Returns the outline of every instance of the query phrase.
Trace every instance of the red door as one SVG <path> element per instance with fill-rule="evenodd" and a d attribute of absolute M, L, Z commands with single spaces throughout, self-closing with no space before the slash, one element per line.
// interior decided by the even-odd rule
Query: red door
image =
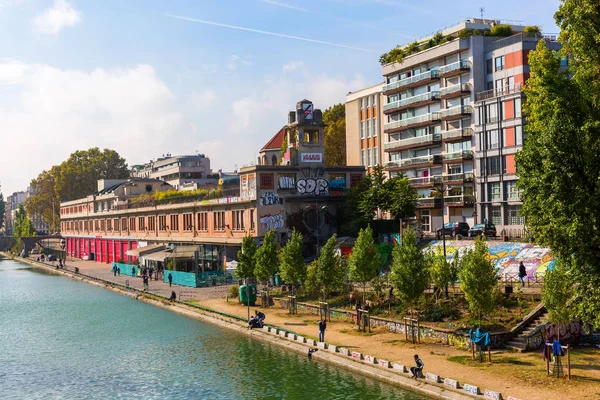
<path fill-rule="evenodd" d="M 102 246 L 102 261 L 103 263 L 107 263 L 107 241 L 105 240 L 101 240 Z"/>
<path fill-rule="evenodd" d="M 122 255 L 122 251 L 121 241 L 117 240 L 115 240 L 115 260 L 119 261 L 124 259 Z"/>
<path fill-rule="evenodd" d="M 132 250 L 137 248 L 138 246 L 137 247 L 137 242 L 133 241 L 132 241 L 130 246 L 130 250 L 131 248 Z M 134 256 L 133 256 L 131 257 L 132 261 L 134 261 L 138 258 Z"/>
<path fill-rule="evenodd" d="M 109 264 L 113 262 L 114 262 L 114 251 L 113 253 L 114 240 L 108 240 L 107 242 L 107 246 L 108 262 Z"/>
<path fill-rule="evenodd" d="M 95 260 L 98 262 L 102 262 L 102 250 L 101 241 L 98 239 L 96 239 L 95 242 L 95 249 L 96 253 Z"/>
<path fill-rule="evenodd" d="M 123 258 L 124 260 L 128 260 L 127 255 L 127 251 L 129 250 L 128 243 L 127 241 L 122 241 L 122 250 Z"/>
<path fill-rule="evenodd" d="M 95 249 L 95 241 L 96 240 L 92 239 L 90 241 L 90 246 L 89 250 L 90 256 L 91 258 L 91 254 L 94 254 L 94 261 L 96 256 Z"/>
<path fill-rule="evenodd" d="M 83 239 L 79 239 L 79 249 L 80 257 L 78 258 L 84 258 L 85 254 L 85 240 Z"/>

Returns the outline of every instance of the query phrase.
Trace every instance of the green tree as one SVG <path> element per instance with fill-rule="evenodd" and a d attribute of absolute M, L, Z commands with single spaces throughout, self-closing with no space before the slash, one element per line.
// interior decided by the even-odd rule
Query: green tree
<path fill-rule="evenodd" d="M 257 246 L 255 239 L 250 235 L 247 236 L 242 239 L 242 247 L 240 251 L 238 251 L 238 263 L 236 267 L 235 276 L 239 279 L 244 279 L 248 284 L 248 280 L 254 277 L 255 275 L 256 258 Z"/>
<path fill-rule="evenodd" d="M 572 303 L 575 295 L 575 286 L 572 279 L 567 262 L 561 258 L 557 258 L 553 268 L 546 272 L 544 279 L 544 286 L 542 292 L 542 301 L 548 312 L 548 320 L 553 323 L 559 326 L 564 325 L 570 322 L 574 319 L 574 308 Z M 559 333 L 558 340 L 560 340 L 560 328 Z"/>
<path fill-rule="evenodd" d="M 416 214 L 417 202 L 417 192 L 415 188 L 411 186 L 408 180 L 405 176 L 397 176 L 387 180 L 384 187 L 385 195 L 385 203 L 381 205 L 385 210 L 389 212 L 394 219 L 401 221 L 414 216 Z"/>
<path fill-rule="evenodd" d="M 25 201 L 25 207 L 29 215 L 39 214 L 48 225 L 51 233 L 59 231 L 60 223 L 60 198 L 55 189 L 56 179 L 60 174 L 60 166 L 53 166 L 50 170 L 41 172 L 37 178 L 33 179 L 30 184 L 33 195 Z"/>
<path fill-rule="evenodd" d="M 414 313 L 414 305 L 423 295 L 424 291 L 429 279 L 429 275 L 430 261 L 417 244 L 417 238 L 414 229 L 409 227 L 404 234 L 402 246 L 396 246 L 392 252 L 391 277 L 391 282 L 395 288 L 395 292 L 399 299 L 408 305 L 412 313 Z"/>
<path fill-rule="evenodd" d="M 256 251 L 255 260 L 256 262 L 254 272 L 255 275 L 259 281 L 266 281 L 274 275 L 279 266 L 279 261 L 277 251 L 277 245 L 275 241 L 275 230 L 271 229 L 265 234 L 262 246 Z M 267 289 L 268 291 L 268 284 Z"/>
<path fill-rule="evenodd" d="M 323 301 L 327 301 L 328 295 L 335 290 L 342 288 L 346 280 L 346 271 L 340 257 L 337 253 L 337 235 L 334 234 L 326 243 L 321 250 L 319 258 L 309 266 L 307 280 L 310 289 L 314 291 L 318 291 L 322 296 Z"/>
<path fill-rule="evenodd" d="M 448 286 L 452 281 L 452 277 L 453 273 L 451 264 L 447 262 L 446 258 L 443 253 L 443 250 L 438 247 L 435 252 L 432 256 L 431 261 L 430 277 L 431 281 L 439 291 L 443 288 L 445 289 L 446 297 L 448 297 L 448 292 L 447 290 Z"/>
<path fill-rule="evenodd" d="M 355 242 L 351 254 L 348 259 L 349 275 L 350 280 L 363 284 L 363 303 L 365 302 L 366 292 L 366 286 L 368 282 L 377 276 L 377 272 L 380 262 L 380 257 L 375 246 L 373 238 L 373 231 L 368 225 L 365 229 L 361 229 Z"/>
<path fill-rule="evenodd" d="M 323 121 L 326 125 L 324 131 L 324 159 L 327 166 L 346 166 L 346 134 L 345 111 L 345 104 L 336 104 L 323 112 Z"/>
<path fill-rule="evenodd" d="M 600 110 L 600 52 L 596 42 L 600 20 L 596 0 L 563 0 L 554 18 L 561 29 L 560 38 L 562 49 L 557 52 L 547 49 L 543 41 L 529 54 L 530 78 L 524 91 L 526 95 L 525 111 L 528 115 L 528 123 L 525 127 L 527 137 L 522 150 L 515 156 L 523 204 L 521 211 L 538 244 L 550 247 L 558 257 L 571 260 L 568 266 L 574 280 L 579 301 L 575 303 L 578 317 L 600 328 L 600 202 L 589 200 L 600 198 Z"/>
<path fill-rule="evenodd" d="M 0 193 L 0 231 L 3 227 L 5 218 L 5 201 L 2 193 Z"/>
<path fill-rule="evenodd" d="M 306 279 L 307 269 L 302 253 L 303 236 L 300 232 L 293 230 L 290 239 L 281 250 L 280 255 L 281 260 L 280 269 L 281 277 L 294 287 Z"/>
<path fill-rule="evenodd" d="M 481 236 L 476 239 L 474 249 L 469 249 L 462 257 L 460 261 L 460 270 L 459 275 L 460 287 L 463 292 L 468 303 L 472 315 L 477 315 L 479 320 L 479 325 L 481 325 L 482 315 L 486 315 L 493 311 L 498 298 L 497 289 L 498 278 L 496 269 L 489 259 L 489 253 L 485 239 Z"/>

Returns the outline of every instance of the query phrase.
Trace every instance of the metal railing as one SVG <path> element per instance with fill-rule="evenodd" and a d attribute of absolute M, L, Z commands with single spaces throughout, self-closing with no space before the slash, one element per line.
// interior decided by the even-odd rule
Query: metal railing
<path fill-rule="evenodd" d="M 425 185 L 437 183 L 439 180 L 439 176 L 428 176 L 426 177 L 422 177 L 408 178 L 409 183 L 412 185 Z"/>
<path fill-rule="evenodd" d="M 472 181 L 474 178 L 474 174 L 471 172 L 467 173 L 460 173 L 454 174 L 442 175 L 442 182 L 446 183 L 446 182 L 467 181 Z"/>
<path fill-rule="evenodd" d="M 433 143 L 441 141 L 441 134 L 437 133 L 437 134 L 426 135 L 389 142 L 384 144 L 384 149 L 389 149 L 406 146 L 412 145 L 427 144 Z"/>
<path fill-rule="evenodd" d="M 465 159 L 472 158 L 473 156 L 473 151 L 471 150 L 463 150 L 463 151 L 448 153 L 444 153 L 442 156 L 444 160 L 450 160 Z"/>
<path fill-rule="evenodd" d="M 470 137 L 474 134 L 472 128 L 461 128 L 463 129 L 458 129 L 447 131 L 441 132 L 442 138 L 443 139 L 451 139 L 463 137 Z"/>
<path fill-rule="evenodd" d="M 477 93 L 476 96 L 476 101 L 480 101 L 493 98 L 511 94 L 519 93 L 523 90 L 523 85 L 521 82 L 516 84 L 505 87 L 495 89 L 491 89 Z"/>
<path fill-rule="evenodd" d="M 462 92 L 470 92 L 471 90 L 471 84 L 469 83 L 461 83 L 463 84 L 458 84 L 446 87 L 440 89 L 440 95 L 443 96 L 451 93 Z"/>
<path fill-rule="evenodd" d="M 452 196 L 445 196 L 444 199 L 444 203 L 447 204 L 457 204 L 474 203 L 475 201 L 475 196 L 473 195 L 456 195 Z"/>
<path fill-rule="evenodd" d="M 435 206 L 436 204 L 440 204 L 441 206 L 441 198 L 439 197 L 425 197 L 423 198 L 418 198 L 417 201 L 417 205 L 420 206 Z"/>
<path fill-rule="evenodd" d="M 383 91 L 395 90 L 411 84 L 430 79 L 439 78 L 439 69 L 436 68 L 426 72 L 419 74 L 388 84 L 383 87 Z"/>
<path fill-rule="evenodd" d="M 436 100 L 440 98 L 440 91 L 433 91 L 425 93 L 419 95 L 403 99 L 383 105 L 383 112 L 388 110 L 410 105 L 424 101 L 432 100 Z"/>
<path fill-rule="evenodd" d="M 456 62 L 440 67 L 440 74 L 443 74 L 451 72 L 456 70 L 463 69 L 470 69 L 471 67 L 471 62 L 468 60 L 461 60 Z"/>
<path fill-rule="evenodd" d="M 411 158 L 391 161 L 386 162 L 385 167 L 401 167 L 413 165 L 432 163 L 435 161 L 435 155 L 429 155 L 425 156 Z"/>
<path fill-rule="evenodd" d="M 442 118 L 447 117 L 458 115 L 467 114 L 471 114 L 472 112 L 472 107 L 470 106 L 458 106 L 450 108 L 441 111 L 441 116 Z"/>
<path fill-rule="evenodd" d="M 426 114 L 418 116 L 408 118 L 384 124 L 384 129 L 392 129 L 399 128 L 407 126 L 424 122 L 431 122 L 440 120 L 440 112 L 434 112 L 432 113 Z"/>

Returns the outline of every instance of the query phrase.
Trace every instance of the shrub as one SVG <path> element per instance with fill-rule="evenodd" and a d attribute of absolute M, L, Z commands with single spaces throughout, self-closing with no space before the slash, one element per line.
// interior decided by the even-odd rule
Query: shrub
<path fill-rule="evenodd" d="M 513 33 L 510 25 L 506 24 L 500 24 L 492 27 L 490 31 L 490 36 L 494 36 L 507 37 L 512 35 Z"/>
<path fill-rule="evenodd" d="M 228 296 L 231 298 L 237 298 L 239 294 L 239 286 L 237 285 L 235 285 L 230 287 L 229 294 Z"/>
<path fill-rule="evenodd" d="M 526 26 L 523 31 L 524 33 L 529 34 L 541 34 L 541 29 L 537 26 Z"/>

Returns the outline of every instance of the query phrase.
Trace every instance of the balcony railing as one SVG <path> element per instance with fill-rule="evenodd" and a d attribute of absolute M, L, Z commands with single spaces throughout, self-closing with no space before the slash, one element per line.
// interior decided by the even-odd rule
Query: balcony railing
<path fill-rule="evenodd" d="M 386 85 L 383 88 L 383 92 L 385 92 L 402 88 L 419 82 L 431 79 L 439 78 L 439 69 L 432 69 L 432 70 L 403 79 Z"/>
<path fill-rule="evenodd" d="M 441 111 L 441 118 L 446 118 L 461 115 L 471 114 L 472 112 L 472 107 L 470 106 L 458 106 L 447 109 Z"/>
<path fill-rule="evenodd" d="M 441 197 L 424 197 L 422 198 L 418 198 L 417 201 L 417 207 L 420 208 L 429 208 L 440 207 L 441 205 Z"/>
<path fill-rule="evenodd" d="M 436 100 L 440 99 L 440 91 L 433 91 L 425 93 L 419 95 L 407 98 L 386 104 L 382 107 L 384 112 L 392 109 L 408 106 L 414 104 L 423 102 L 431 100 Z"/>
<path fill-rule="evenodd" d="M 453 93 L 457 93 L 470 92 L 471 90 L 471 84 L 469 83 L 465 83 L 461 84 L 458 84 L 446 87 L 440 89 L 440 96 L 443 97 Z"/>
<path fill-rule="evenodd" d="M 457 195 L 455 196 L 446 196 L 444 199 L 444 203 L 448 205 L 459 204 L 465 204 L 474 203 L 475 201 L 475 196 L 473 195 Z"/>
<path fill-rule="evenodd" d="M 442 155 L 444 161 L 448 161 L 464 159 L 472 159 L 473 155 L 473 151 L 471 150 L 465 150 L 457 152 L 447 153 L 446 153 Z"/>
<path fill-rule="evenodd" d="M 439 160 L 439 156 L 435 155 L 426 155 L 428 156 L 423 156 L 391 161 L 389 161 L 384 165 L 388 168 L 399 168 L 414 165 L 426 164 L 435 163 Z"/>
<path fill-rule="evenodd" d="M 406 127 L 411 125 L 423 123 L 427 122 L 440 121 L 440 113 L 438 112 L 431 113 L 422 115 L 408 118 L 384 124 L 384 130 L 391 129 Z"/>
<path fill-rule="evenodd" d="M 415 186 L 420 185 L 432 185 L 435 183 L 439 182 L 439 176 L 428 176 L 426 177 L 422 177 L 408 178 L 408 180 L 410 184 Z"/>
<path fill-rule="evenodd" d="M 449 140 L 463 138 L 468 137 L 472 137 L 474 131 L 470 128 L 463 128 L 461 129 L 457 129 L 448 131 L 444 131 L 440 134 L 442 135 L 442 140 Z"/>
<path fill-rule="evenodd" d="M 467 173 L 460 173 L 454 174 L 442 175 L 442 182 L 446 183 L 449 182 L 464 182 L 473 181 L 475 175 L 471 172 Z"/>
<path fill-rule="evenodd" d="M 522 90 L 522 84 L 520 83 L 496 89 L 491 89 L 477 93 L 476 96 L 476 101 L 479 101 L 511 94 L 520 93 Z"/>
<path fill-rule="evenodd" d="M 441 134 L 432 134 L 430 135 L 426 135 L 404 139 L 391 142 L 384 144 L 384 150 L 407 147 L 410 146 L 425 145 L 430 144 L 437 143 L 441 141 Z"/>
<path fill-rule="evenodd" d="M 442 75 L 461 70 L 469 70 L 471 67 L 471 62 L 467 60 L 461 60 L 457 62 L 456 62 L 440 67 L 440 74 Z"/>

